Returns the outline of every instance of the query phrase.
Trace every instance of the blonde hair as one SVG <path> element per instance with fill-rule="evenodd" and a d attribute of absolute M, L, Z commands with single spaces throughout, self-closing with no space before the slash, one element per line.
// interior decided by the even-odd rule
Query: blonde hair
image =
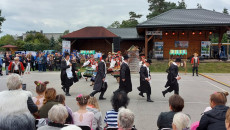
<path fill-rule="evenodd" d="M 55 105 L 49 110 L 48 114 L 48 118 L 53 122 L 64 124 L 65 123 L 67 116 L 68 118 L 68 113 L 66 107 L 63 105 L 61 104 L 57 104 L 59 105 Z"/>
<path fill-rule="evenodd" d="M 97 99 L 94 97 L 90 97 L 88 101 L 88 105 L 92 105 L 93 106 L 100 111 L 100 110 Z"/>

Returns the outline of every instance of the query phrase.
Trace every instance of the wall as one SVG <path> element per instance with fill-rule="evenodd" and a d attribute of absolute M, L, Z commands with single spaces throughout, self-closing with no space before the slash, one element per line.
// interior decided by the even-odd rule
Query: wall
<path fill-rule="evenodd" d="M 138 46 L 143 48 L 145 43 L 145 41 L 143 40 L 123 40 L 122 42 L 121 40 L 120 47 L 121 52 L 123 52 L 123 53 L 127 50 L 133 45 Z"/>

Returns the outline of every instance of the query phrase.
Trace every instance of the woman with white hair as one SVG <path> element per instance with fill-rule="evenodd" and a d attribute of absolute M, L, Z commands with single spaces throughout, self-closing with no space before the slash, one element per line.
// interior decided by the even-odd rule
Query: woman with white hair
<path fill-rule="evenodd" d="M 7 79 L 7 86 L 8 90 L 0 92 L 0 100 L 1 98 L 0 105 L 0 116 L 4 114 L 5 115 L 7 115 L 11 113 L 25 112 L 32 113 L 36 113 L 38 110 L 37 106 L 34 103 L 32 99 L 32 94 L 31 92 L 22 90 L 22 81 L 21 77 L 17 74 L 11 74 L 13 75 L 9 75 Z"/>
<path fill-rule="evenodd" d="M 55 105 L 49 110 L 48 114 L 48 118 L 50 121 L 48 124 L 48 125 L 40 127 L 40 128 L 37 129 L 39 130 L 59 130 L 67 125 L 64 125 L 65 122 L 67 117 L 68 117 L 68 113 L 66 107 L 61 104 L 57 104 L 59 105 Z"/>
<path fill-rule="evenodd" d="M 189 130 L 189 126 L 191 121 L 189 117 L 187 117 L 189 116 L 181 112 L 178 112 L 180 113 L 175 114 L 173 119 L 173 123 L 172 124 L 173 130 Z"/>
<path fill-rule="evenodd" d="M 135 118 L 134 114 L 131 110 L 127 109 L 126 109 L 122 107 L 122 108 L 119 109 L 118 116 L 118 130 L 132 130 L 132 129 L 134 122 L 134 118 Z"/>

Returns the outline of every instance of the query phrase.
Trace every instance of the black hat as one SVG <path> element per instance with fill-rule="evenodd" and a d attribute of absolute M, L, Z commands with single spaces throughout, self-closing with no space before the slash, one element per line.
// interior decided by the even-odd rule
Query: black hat
<path fill-rule="evenodd" d="M 176 58 L 175 62 L 181 62 L 181 58 Z"/>
<path fill-rule="evenodd" d="M 66 57 L 71 55 L 67 52 L 65 52 L 64 56 Z"/>
<path fill-rule="evenodd" d="M 104 59 L 104 61 L 107 57 L 107 55 L 102 55 L 102 59 Z"/>
<path fill-rule="evenodd" d="M 153 62 L 149 59 L 146 59 L 148 60 L 144 61 L 150 64 Z"/>
<path fill-rule="evenodd" d="M 129 56 L 127 55 L 122 56 L 124 57 L 124 61 L 125 60 L 129 59 Z"/>

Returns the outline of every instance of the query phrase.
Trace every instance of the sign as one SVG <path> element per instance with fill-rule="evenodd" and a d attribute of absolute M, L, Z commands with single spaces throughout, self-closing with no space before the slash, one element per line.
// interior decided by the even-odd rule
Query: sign
<path fill-rule="evenodd" d="M 67 52 L 70 53 L 71 46 L 70 41 L 67 41 L 63 40 L 62 43 L 62 51 L 63 53 Z"/>
<path fill-rule="evenodd" d="M 146 35 L 162 35 L 162 31 L 146 31 Z"/>
<path fill-rule="evenodd" d="M 178 48 L 176 47 L 183 48 L 188 48 L 188 46 L 189 42 L 187 41 L 175 41 L 175 47 Z"/>
<path fill-rule="evenodd" d="M 187 55 L 187 50 L 170 50 L 169 53 L 171 55 Z"/>
<path fill-rule="evenodd" d="M 80 50 L 80 54 L 91 55 L 92 54 L 96 54 L 95 50 Z"/>
<path fill-rule="evenodd" d="M 209 41 L 201 41 L 201 56 L 205 56 L 209 57 L 210 55 L 210 46 L 211 42 Z"/>
<path fill-rule="evenodd" d="M 227 31 L 227 35 L 230 35 L 230 31 Z"/>
<path fill-rule="evenodd" d="M 155 58 L 163 58 L 163 46 L 164 42 L 155 42 L 154 45 L 155 43 L 155 48 L 154 46 L 155 51 L 154 56 L 155 54 Z"/>

